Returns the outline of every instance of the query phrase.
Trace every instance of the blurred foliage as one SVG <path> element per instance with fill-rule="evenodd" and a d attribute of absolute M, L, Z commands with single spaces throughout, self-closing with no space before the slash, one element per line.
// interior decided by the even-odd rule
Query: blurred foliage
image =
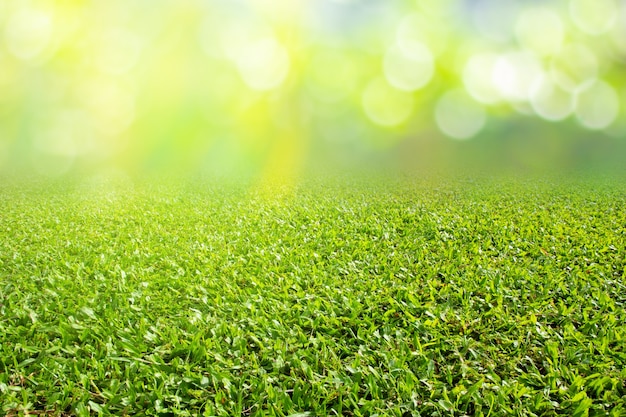
<path fill-rule="evenodd" d="M 466 164 L 487 167 L 500 165 L 525 169 L 621 164 L 626 133 L 626 1 L 614 0 L 526 1 L 466 0 L 183 0 L 82 1 L 78 0 L 3 0 L 0 6 L 0 168 L 56 175 L 78 170 L 120 169 L 129 173 L 175 169 L 258 174 L 268 178 L 290 176 L 311 165 L 378 163 L 404 167 L 445 169 Z"/>

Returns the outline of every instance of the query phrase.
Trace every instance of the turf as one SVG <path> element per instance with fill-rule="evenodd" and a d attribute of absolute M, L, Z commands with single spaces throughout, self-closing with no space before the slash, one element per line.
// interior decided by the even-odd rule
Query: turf
<path fill-rule="evenodd" d="M 83 183 L 3 181 L 0 189 L 0 413 L 10 416 L 33 414 L 58 416 L 117 415 L 395 416 L 626 415 L 626 188 L 618 181 L 539 182 L 535 181 L 427 181 L 404 178 L 391 181 L 310 181 L 272 197 L 249 186 L 214 181 Z"/>

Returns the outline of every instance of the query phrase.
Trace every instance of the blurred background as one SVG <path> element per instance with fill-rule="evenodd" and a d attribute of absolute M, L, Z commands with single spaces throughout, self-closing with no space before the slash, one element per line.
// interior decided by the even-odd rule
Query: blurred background
<path fill-rule="evenodd" d="M 391 167 L 405 170 L 508 169 L 534 173 L 544 170 L 619 169 L 626 165 L 626 0 L 95 0 L 0 0 L 0 170 L 58 176 L 70 173 L 122 172 L 126 175 L 171 172 L 231 174 L 276 178 L 297 176 L 310 169 Z"/>

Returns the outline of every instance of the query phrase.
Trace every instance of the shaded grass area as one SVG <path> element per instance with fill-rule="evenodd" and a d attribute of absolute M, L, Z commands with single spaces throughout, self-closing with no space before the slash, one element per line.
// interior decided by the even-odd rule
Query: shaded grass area
<path fill-rule="evenodd" d="M 51 415 L 267 415 L 423 416 L 474 415 L 626 415 L 626 189 L 618 182 L 436 182 L 399 179 L 391 181 L 312 181 L 275 199 L 242 185 L 197 181 L 162 183 L 3 183 L 0 195 L 0 404 L 3 415 L 45 412 Z"/>

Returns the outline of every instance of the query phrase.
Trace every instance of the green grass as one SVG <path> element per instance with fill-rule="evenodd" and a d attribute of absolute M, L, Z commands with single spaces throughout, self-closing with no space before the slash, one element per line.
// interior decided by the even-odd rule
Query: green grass
<path fill-rule="evenodd" d="M 530 182 L 465 181 L 435 182 L 400 179 L 392 181 L 312 181 L 275 200 L 244 186 L 216 182 L 63 184 L 3 181 L 0 189 L 0 414 L 12 416 L 42 413 L 53 416 L 122 415 L 395 416 L 626 415 L 626 189 L 620 181 Z"/>

